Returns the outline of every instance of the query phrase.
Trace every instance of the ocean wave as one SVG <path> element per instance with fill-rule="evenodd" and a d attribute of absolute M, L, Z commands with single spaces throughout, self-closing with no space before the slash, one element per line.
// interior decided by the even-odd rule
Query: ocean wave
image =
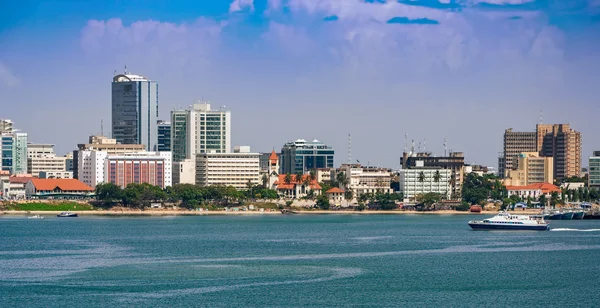
<path fill-rule="evenodd" d="M 559 232 L 562 231 L 581 232 L 596 232 L 600 231 L 600 229 L 584 229 L 566 228 L 555 228 L 550 230 L 551 231 Z"/>

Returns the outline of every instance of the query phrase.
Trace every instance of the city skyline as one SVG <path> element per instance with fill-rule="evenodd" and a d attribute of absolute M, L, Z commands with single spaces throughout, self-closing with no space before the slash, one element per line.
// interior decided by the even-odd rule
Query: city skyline
<path fill-rule="evenodd" d="M 169 121 L 171 110 L 205 99 L 217 106 L 226 106 L 232 113 L 232 145 L 249 145 L 256 151 L 267 152 L 297 138 L 319 139 L 336 149 L 336 165 L 346 161 L 348 134 L 352 135 L 352 157 L 371 164 L 396 168 L 404 147 L 406 134 L 417 143 L 426 140 L 427 150 L 442 155 L 444 138 L 448 137 L 448 149 L 465 153 L 466 161 L 496 167 L 504 130 L 533 131 L 543 111 L 543 123 L 568 123 L 583 135 L 582 166 L 600 145 L 600 137 L 595 133 L 594 114 L 600 114 L 597 71 L 600 67 L 600 1 L 571 1 L 568 6 L 560 1 L 493 0 L 487 1 L 284 1 L 236 0 L 181 4 L 149 3 L 140 10 L 139 2 L 118 3 L 89 2 L 84 5 L 69 2 L 27 1 L 25 5 L 5 2 L 0 9 L 0 89 L 1 118 L 13 119 L 15 126 L 28 134 L 31 143 L 53 143 L 59 155 L 72 151 L 90 135 L 99 133 L 102 119 L 109 134 L 112 71 L 125 67 L 160 83 L 159 119 Z"/>

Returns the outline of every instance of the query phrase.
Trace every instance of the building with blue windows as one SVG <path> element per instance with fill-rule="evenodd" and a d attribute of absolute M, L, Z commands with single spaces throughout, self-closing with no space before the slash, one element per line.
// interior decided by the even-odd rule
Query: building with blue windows
<path fill-rule="evenodd" d="M 171 123 L 166 121 L 159 120 L 157 124 L 158 134 L 158 140 L 157 147 L 156 151 L 163 152 L 171 151 Z"/>
<path fill-rule="evenodd" d="M 116 139 L 119 144 L 144 144 L 147 151 L 152 151 L 157 148 L 158 138 L 158 131 L 157 127 L 158 115 L 158 82 L 150 80 L 143 76 L 126 73 L 113 76 L 112 89 L 112 138 Z"/>
<path fill-rule="evenodd" d="M 280 160 L 280 174 L 295 174 L 300 172 L 305 173 L 311 171 L 309 170 L 324 168 L 334 168 L 334 149 L 330 146 L 326 145 L 318 140 L 314 140 L 310 143 L 303 139 L 299 139 L 293 142 L 289 142 L 284 145 L 281 151 Z"/>
<path fill-rule="evenodd" d="M 3 171 L 7 171 L 13 174 L 27 174 L 27 149 L 28 137 L 27 133 L 13 132 L 5 132 L 0 135 L 0 166 Z"/>

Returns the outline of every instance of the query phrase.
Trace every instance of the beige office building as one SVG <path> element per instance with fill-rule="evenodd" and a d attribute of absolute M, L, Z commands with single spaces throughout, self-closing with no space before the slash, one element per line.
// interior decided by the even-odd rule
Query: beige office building
<path fill-rule="evenodd" d="M 33 175 L 34 177 L 38 177 L 40 172 L 62 172 L 66 170 L 66 157 L 58 157 L 54 151 L 54 144 L 28 144 L 27 151 L 27 173 Z"/>
<path fill-rule="evenodd" d="M 388 193 L 392 193 L 391 182 L 392 174 L 390 169 L 374 167 L 364 167 L 359 164 L 344 164 L 339 168 L 339 172 L 343 172 L 348 180 L 348 184 L 346 188 L 351 190 L 355 198 L 363 194 Z"/>
<path fill-rule="evenodd" d="M 508 170 L 508 177 L 504 180 L 504 184 L 508 186 L 525 186 L 537 183 L 553 183 L 554 179 L 554 161 L 553 157 L 540 157 L 537 152 L 527 152 L 525 153 L 519 153 L 517 160 L 517 170 Z"/>
<path fill-rule="evenodd" d="M 204 186 L 218 185 L 221 186 L 232 186 L 239 190 L 243 190 L 247 189 L 247 183 L 250 182 L 257 186 L 260 182 L 259 172 L 260 173 L 259 153 L 238 152 L 232 153 L 204 153 L 196 154 L 196 184 Z"/>

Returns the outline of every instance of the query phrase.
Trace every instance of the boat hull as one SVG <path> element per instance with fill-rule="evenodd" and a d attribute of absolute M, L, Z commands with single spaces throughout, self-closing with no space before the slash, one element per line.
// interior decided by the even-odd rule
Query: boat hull
<path fill-rule="evenodd" d="M 78 214 L 68 214 L 64 215 L 62 214 L 58 214 L 57 217 L 78 217 Z"/>
<path fill-rule="evenodd" d="M 580 212 L 576 212 L 573 214 L 573 218 L 571 219 L 583 219 L 585 214 L 586 213 L 582 211 Z"/>
<path fill-rule="evenodd" d="M 562 216 L 562 214 L 558 213 L 554 214 L 552 214 L 549 219 L 552 220 L 560 220 Z"/>
<path fill-rule="evenodd" d="M 574 215 L 574 213 L 572 212 L 565 212 L 564 214 L 563 212 L 560 219 L 563 220 L 572 220 Z"/>
<path fill-rule="evenodd" d="M 469 223 L 469 226 L 474 230 L 522 230 L 545 231 L 549 230 L 549 225 L 546 224 L 542 225 L 515 225 L 507 224 L 503 225 L 499 224 L 489 224 L 473 223 Z"/>

